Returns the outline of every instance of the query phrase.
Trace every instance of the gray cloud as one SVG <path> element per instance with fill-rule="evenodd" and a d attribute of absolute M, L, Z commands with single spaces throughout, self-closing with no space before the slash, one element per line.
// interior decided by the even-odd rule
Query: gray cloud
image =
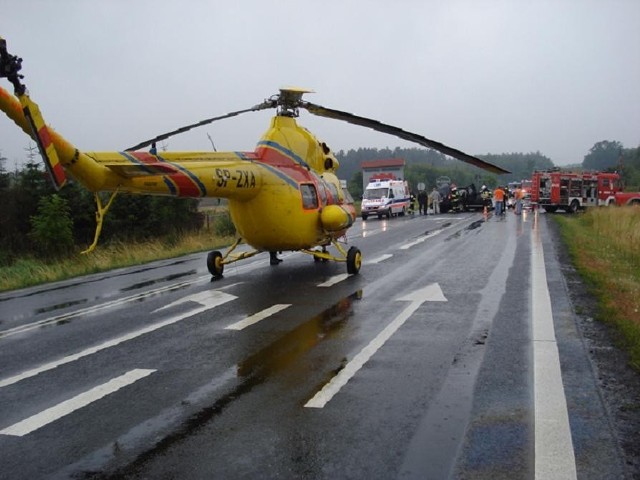
<path fill-rule="evenodd" d="M 540 151 L 558 164 L 580 162 L 589 149 L 600 140 L 620 140 L 627 148 L 640 145 L 640 4 L 637 0 L 481 1 L 327 1 L 281 0 L 160 2 L 149 0 L 96 2 L 76 0 L 3 0 L 0 33 L 7 40 L 10 52 L 22 57 L 25 82 L 49 124 L 83 150 L 118 150 L 155 135 L 204 118 L 252 106 L 289 84 L 315 89 L 308 99 L 318 104 L 370 117 L 426 136 L 472 154 Z M 171 150 L 210 150 L 209 133 L 219 150 L 251 150 L 268 125 L 271 112 L 262 112 L 224 121 L 167 141 Z M 337 150 L 364 147 L 414 146 L 394 137 L 303 113 L 299 121 Z M 12 161 L 23 156 L 29 139 L 4 116 L 0 120 L 0 151 Z"/>

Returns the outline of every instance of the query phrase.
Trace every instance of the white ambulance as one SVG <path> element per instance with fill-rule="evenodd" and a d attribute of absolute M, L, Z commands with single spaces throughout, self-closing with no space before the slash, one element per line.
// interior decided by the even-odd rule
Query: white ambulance
<path fill-rule="evenodd" d="M 400 180 L 371 178 L 365 189 L 361 205 L 361 217 L 364 221 L 371 215 L 376 215 L 380 219 L 384 216 L 390 218 L 394 215 L 398 215 L 402 216 L 409 210 L 410 194 L 407 182 Z"/>

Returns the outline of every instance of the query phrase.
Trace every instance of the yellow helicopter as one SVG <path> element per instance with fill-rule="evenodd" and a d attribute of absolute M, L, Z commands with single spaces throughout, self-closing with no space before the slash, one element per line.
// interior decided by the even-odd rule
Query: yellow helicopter
<path fill-rule="evenodd" d="M 0 87 L 0 109 L 36 142 L 55 188 L 63 187 L 68 173 L 94 194 L 97 206 L 96 217 L 97 223 L 94 242 L 85 252 L 93 250 L 97 245 L 105 213 L 118 193 L 161 195 L 184 197 L 212 197 L 228 199 L 230 215 L 239 237 L 224 253 L 217 251 L 208 253 L 207 267 L 214 278 L 222 277 L 225 265 L 269 251 L 271 264 L 279 264 L 277 252 L 298 251 L 312 255 L 314 259 L 346 262 L 348 274 L 356 274 L 360 270 L 362 258 L 360 250 L 354 246 L 346 249 L 346 231 L 355 222 L 356 213 L 353 200 L 336 175 L 339 163 L 327 145 L 297 123 L 300 108 L 313 114 L 363 126 L 411 141 L 497 174 L 509 173 L 502 168 L 422 136 L 370 119 L 313 104 L 302 99 L 302 95 L 312 91 L 300 88 L 282 88 L 279 93 L 250 108 L 207 119 L 158 136 L 121 151 L 105 152 L 82 152 L 44 123 L 38 107 L 30 98 L 20 75 L 22 59 L 8 53 L 5 40 L 0 37 L 0 75 L 13 84 L 15 96 Z M 223 119 L 269 108 L 277 109 L 269 127 L 252 152 L 157 152 L 156 143 L 179 133 Z M 233 253 L 242 240 L 251 247 L 250 251 Z M 109 192 L 110 196 L 105 205 L 101 199 L 100 192 Z M 338 253 L 333 255 L 327 249 L 332 244 Z M 147 152 L 139 150 L 151 146 Z"/>

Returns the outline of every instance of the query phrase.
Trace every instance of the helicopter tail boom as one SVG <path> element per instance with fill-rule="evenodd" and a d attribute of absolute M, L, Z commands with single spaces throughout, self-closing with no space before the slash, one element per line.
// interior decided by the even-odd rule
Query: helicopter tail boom
<path fill-rule="evenodd" d="M 20 101 L 0 86 L 0 108 L 9 118 L 38 144 L 41 153 L 56 189 L 64 185 L 65 179 L 64 170 L 68 170 L 88 189 L 94 192 L 102 190 L 105 184 L 108 173 L 108 169 L 81 152 L 67 140 L 45 124 L 37 104 L 30 99 L 24 92 L 21 96 Z"/>

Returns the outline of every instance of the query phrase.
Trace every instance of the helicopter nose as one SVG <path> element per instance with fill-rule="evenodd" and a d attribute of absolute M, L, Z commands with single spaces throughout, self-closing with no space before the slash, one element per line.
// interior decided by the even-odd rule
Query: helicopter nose
<path fill-rule="evenodd" d="M 323 208 L 320 217 L 321 223 L 324 229 L 329 232 L 337 232 L 351 226 L 353 222 L 352 216 L 343 208 L 337 205 L 330 205 Z"/>

